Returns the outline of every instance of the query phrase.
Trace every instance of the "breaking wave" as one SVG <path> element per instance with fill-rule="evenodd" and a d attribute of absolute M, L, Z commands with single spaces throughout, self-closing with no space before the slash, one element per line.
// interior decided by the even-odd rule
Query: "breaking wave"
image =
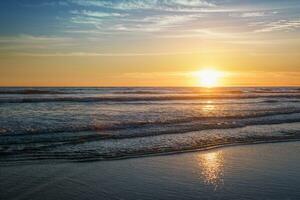
<path fill-rule="evenodd" d="M 218 88 L 213 90 L 194 88 L 12 88 L 0 88 L 0 165 L 48 160 L 79 161 L 102 160 L 116 159 L 156 154 L 175 153 L 200 149 L 201 150 L 226 145 L 244 144 L 260 142 L 273 142 L 293 140 L 300 140 L 300 97 L 299 88 Z"/>

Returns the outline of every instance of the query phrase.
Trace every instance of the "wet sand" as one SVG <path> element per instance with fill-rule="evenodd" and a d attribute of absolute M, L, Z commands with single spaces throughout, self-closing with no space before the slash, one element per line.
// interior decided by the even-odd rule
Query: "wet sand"
<path fill-rule="evenodd" d="M 285 142 L 283 143 L 275 143 L 237 146 L 221 148 L 205 151 L 162 156 L 136 158 L 121 160 L 78 163 L 62 163 L 4 166 L 0 167 L 0 199 L 41 199 L 45 200 L 50 199 L 279 199 L 300 199 L 300 142 Z"/>

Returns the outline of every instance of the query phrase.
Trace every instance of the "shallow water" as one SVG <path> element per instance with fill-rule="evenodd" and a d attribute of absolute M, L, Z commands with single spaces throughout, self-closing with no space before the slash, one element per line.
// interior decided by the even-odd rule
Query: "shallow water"
<path fill-rule="evenodd" d="M 28 199 L 32 200 L 39 199 L 49 200 L 56 199 L 68 199 L 72 200 L 81 199 L 140 199 L 147 200 L 157 199 L 167 200 L 180 199 L 184 200 L 193 199 L 219 199 L 294 200 L 300 199 L 300 162 L 299 158 L 300 148 L 300 142 L 288 142 L 286 143 L 279 143 L 238 146 L 205 151 L 173 155 L 142 158 L 102 162 L 41 164 L 9 166 L 1 167 L 0 199 Z"/>
<path fill-rule="evenodd" d="M 151 154 L 179 152 L 230 144 L 243 143 L 300 140 L 300 88 L 216 88 L 212 89 L 196 88 L 0 88 L 0 164 L 6 164 L 46 160 L 69 160 L 76 161 L 103 160 L 139 156 Z"/>

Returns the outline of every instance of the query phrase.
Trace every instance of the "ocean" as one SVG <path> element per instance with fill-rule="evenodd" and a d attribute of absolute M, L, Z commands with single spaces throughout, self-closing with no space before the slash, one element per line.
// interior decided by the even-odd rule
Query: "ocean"
<path fill-rule="evenodd" d="M 0 95 L 0 165 L 39 162 L 56 162 L 107 160 L 152 155 L 168 154 L 207 149 L 229 145 L 300 140 L 300 88 L 292 87 L 234 87 L 230 88 L 148 87 L 133 87 L 53 88 L 7 88 L 1 87 Z"/>

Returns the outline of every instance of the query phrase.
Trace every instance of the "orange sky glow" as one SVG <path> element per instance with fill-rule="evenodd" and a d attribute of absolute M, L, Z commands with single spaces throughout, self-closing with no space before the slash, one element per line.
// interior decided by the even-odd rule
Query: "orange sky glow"
<path fill-rule="evenodd" d="M 11 19 L 9 23 L 0 20 L 0 25 L 7 28 L 0 30 L 0 86 L 193 86 L 203 86 L 207 85 L 223 87 L 232 86 L 300 86 L 300 3 L 296 1 L 260 1 L 256 0 L 246 3 L 240 0 L 228 1 L 145 1 L 141 0 L 117 1 L 70 1 L 66 0 L 64 4 L 42 4 L 38 6 L 31 6 L 20 4 L 14 5 L 2 5 L 2 9 L 8 6 L 20 11 L 18 16 L 3 10 L 1 18 Z M 223 75 L 209 78 L 213 83 L 203 82 L 197 73 L 211 68 Z"/>

